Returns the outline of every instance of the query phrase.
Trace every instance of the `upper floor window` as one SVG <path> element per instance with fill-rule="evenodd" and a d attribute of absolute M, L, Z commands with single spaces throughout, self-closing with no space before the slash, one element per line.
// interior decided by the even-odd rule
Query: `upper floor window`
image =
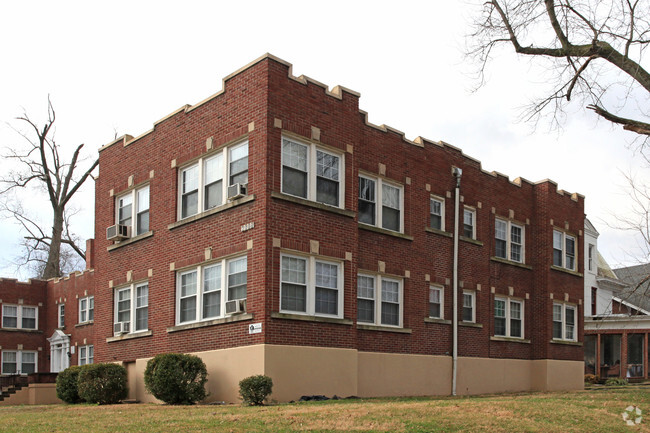
<path fill-rule="evenodd" d="M 283 137 L 282 142 L 282 192 L 288 194 L 337 207 L 343 207 L 344 203 L 342 199 L 344 189 L 342 179 L 342 164 L 343 158 L 340 154 L 323 149 L 313 144 L 304 144 L 296 140 Z"/>
<path fill-rule="evenodd" d="M 115 290 L 114 325 L 114 334 L 122 334 L 142 332 L 148 330 L 148 282 L 134 284 L 126 287 L 118 288 Z"/>
<path fill-rule="evenodd" d="M 403 306 L 403 302 L 402 281 L 380 275 L 367 275 L 361 274 L 357 276 L 357 321 L 360 323 L 367 323 L 386 326 L 402 326 Z"/>
<path fill-rule="evenodd" d="M 463 291 L 463 296 L 462 319 L 463 322 L 474 323 L 476 320 L 475 314 L 476 310 L 476 301 L 475 292 L 471 291 Z"/>
<path fill-rule="evenodd" d="M 10 305 L 4 304 L 2 311 L 2 328 L 10 328 L 32 330 L 36 330 L 38 327 L 38 308 L 36 307 L 19 305 Z"/>
<path fill-rule="evenodd" d="M 79 298 L 79 323 L 84 323 L 94 321 L 94 296 Z"/>
<path fill-rule="evenodd" d="M 495 256 L 501 258 L 522 263 L 524 262 L 524 227 L 515 223 L 497 218 L 495 221 Z"/>
<path fill-rule="evenodd" d="M 444 200 L 440 198 L 436 197 L 430 197 L 430 228 L 436 229 L 444 231 Z"/>
<path fill-rule="evenodd" d="M 593 316 L 597 315 L 597 288 L 592 286 L 591 291 L 591 315 Z"/>
<path fill-rule="evenodd" d="M 429 317 L 432 318 L 443 319 L 444 317 L 443 305 L 444 293 L 444 288 L 441 286 L 436 286 L 432 285 L 429 289 Z"/>
<path fill-rule="evenodd" d="M 576 306 L 569 304 L 557 302 L 553 304 L 553 339 L 576 341 Z"/>
<path fill-rule="evenodd" d="M 329 261 L 314 257 L 302 257 L 282 254 L 281 265 L 280 310 L 286 312 L 339 317 L 343 317 L 343 293 L 342 286 L 343 282 L 342 267 L 339 263 Z"/>
<path fill-rule="evenodd" d="M 524 334 L 523 327 L 523 317 L 524 313 L 523 308 L 523 301 L 513 299 L 505 297 L 496 297 L 494 305 L 494 321 L 495 319 L 494 335 L 499 336 L 517 338 L 523 338 Z"/>
<path fill-rule="evenodd" d="M 463 236 L 470 239 L 476 239 L 476 210 L 469 208 L 465 208 L 463 215 Z"/>
<path fill-rule="evenodd" d="M 594 268 L 594 263 L 593 265 L 594 259 L 595 247 L 593 244 L 589 244 L 588 247 L 588 270 L 593 272 Z"/>
<path fill-rule="evenodd" d="M 576 270 L 575 264 L 576 238 L 562 231 L 554 230 L 553 233 L 553 265 L 571 270 Z"/>
<path fill-rule="evenodd" d="M 127 193 L 116 198 L 116 223 L 130 228 L 130 236 L 136 236 L 145 233 L 149 231 L 149 185 L 134 189 Z"/>
<path fill-rule="evenodd" d="M 2 368 L 1 372 L 3 375 L 16 374 L 29 374 L 37 372 L 37 352 L 33 351 L 14 351 L 2 350 Z"/>
<path fill-rule="evenodd" d="M 377 226 L 386 229 L 398 232 L 403 232 L 403 217 L 402 213 L 403 205 L 403 187 L 390 183 L 380 178 L 372 178 L 364 175 L 359 177 L 359 189 L 358 202 L 359 222 Z"/>
<path fill-rule="evenodd" d="M 94 345 L 87 345 L 85 346 L 79 346 L 78 365 L 94 364 Z"/>
<path fill-rule="evenodd" d="M 58 313 L 57 317 L 58 317 L 57 323 L 59 328 L 63 328 L 65 325 L 65 304 L 58 304 Z"/>
<path fill-rule="evenodd" d="M 211 209 L 225 203 L 224 197 L 227 197 L 227 187 L 236 184 L 248 184 L 248 141 L 229 147 L 201 158 L 192 164 L 181 169 L 179 173 L 179 217 L 183 219 Z M 228 178 L 228 182 L 223 181 Z"/>
<path fill-rule="evenodd" d="M 177 279 L 176 324 L 182 324 L 214 319 L 225 316 L 225 305 L 226 301 L 244 300 L 247 296 L 247 257 L 241 257 L 198 266 L 195 268 L 177 273 Z"/>

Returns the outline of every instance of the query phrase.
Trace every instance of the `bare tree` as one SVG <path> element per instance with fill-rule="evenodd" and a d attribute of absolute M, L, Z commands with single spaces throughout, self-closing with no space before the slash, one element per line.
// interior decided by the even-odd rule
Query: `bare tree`
<path fill-rule="evenodd" d="M 650 135 L 647 100 L 650 95 L 650 73 L 642 66 L 644 51 L 650 43 L 650 4 L 647 0 L 490 0 L 483 3 L 483 13 L 475 22 L 474 32 L 470 36 L 468 54 L 478 60 L 480 80 L 482 84 L 487 64 L 500 45 L 512 46 L 517 53 L 546 63 L 547 81 L 550 87 L 543 96 L 528 107 L 524 115 L 529 120 L 539 120 L 540 116 L 551 114 L 553 126 L 558 126 L 567 103 L 574 97 L 599 116 L 639 135 L 645 143 Z"/>
<path fill-rule="evenodd" d="M 45 279 L 62 276 L 62 270 L 67 271 L 85 255 L 78 238 L 70 231 L 70 218 L 75 212 L 70 207 L 70 201 L 98 165 L 97 158 L 79 176 L 81 160 L 80 153 L 84 145 L 77 146 L 68 162 L 62 159 L 61 147 L 54 140 L 53 126 L 56 120 L 55 111 L 48 97 L 48 118 L 41 128 L 25 114 L 17 119 L 26 123 L 35 135 L 34 139 L 26 133 L 19 132 L 28 144 L 9 149 L 4 157 L 13 162 L 16 168 L 0 179 L 0 194 L 5 195 L 9 192 L 36 186 L 45 190 L 52 212 L 52 227 L 47 229 L 38 224 L 37 220 L 29 216 L 20 200 L 5 199 L 0 211 L 14 218 L 26 234 L 23 243 L 26 251 L 19 264 L 26 265 L 40 277 Z M 62 249 L 62 245 L 69 247 Z"/>

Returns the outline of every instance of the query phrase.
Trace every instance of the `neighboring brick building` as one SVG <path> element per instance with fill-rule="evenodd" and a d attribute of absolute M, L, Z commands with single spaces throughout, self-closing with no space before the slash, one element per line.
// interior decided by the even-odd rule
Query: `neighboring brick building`
<path fill-rule="evenodd" d="M 159 353 L 175 351 L 199 354 L 208 364 L 210 399 L 236 401 L 238 380 L 248 375 L 264 373 L 274 378 L 274 398 L 283 402 L 307 394 L 376 396 L 395 395 L 444 395 L 452 392 L 454 256 L 455 170 L 460 169 L 457 285 L 459 305 L 457 390 L 458 394 L 582 388 L 583 256 L 584 197 L 559 190 L 551 180 L 535 183 L 483 171 L 479 162 L 446 143 L 406 139 L 402 133 L 388 127 L 371 125 L 359 107 L 359 94 L 341 87 L 331 89 L 309 78 L 291 76 L 291 65 L 267 54 L 223 80 L 223 90 L 194 106 L 186 106 L 155 123 L 153 129 L 135 138 L 126 136 L 101 148 L 96 190 L 94 267 L 95 301 L 94 344 L 96 361 L 121 361 L 128 368 L 131 397 L 150 401 L 141 380 L 147 359 Z"/>

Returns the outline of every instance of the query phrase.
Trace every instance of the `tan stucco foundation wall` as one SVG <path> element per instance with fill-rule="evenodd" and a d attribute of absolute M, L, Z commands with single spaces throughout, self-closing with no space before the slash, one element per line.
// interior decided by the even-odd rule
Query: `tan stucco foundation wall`
<path fill-rule="evenodd" d="M 56 395 L 56 384 L 30 384 L 29 386 L 18 391 L 14 394 L 0 402 L 0 405 L 29 405 L 58 404 L 63 403 Z"/>
<path fill-rule="evenodd" d="M 578 390 L 584 389 L 584 361 L 542 360 L 531 361 L 531 390 L 536 391 L 555 391 Z"/>
<path fill-rule="evenodd" d="M 445 356 L 411 355 L 368 352 L 358 352 L 358 388 L 360 397 L 383 396 L 447 395 L 451 394 L 451 357 Z"/>
<path fill-rule="evenodd" d="M 458 359 L 457 386 L 457 395 L 470 395 L 492 393 L 527 391 L 531 389 L 531 361 L 525 360 L 462 357 Z"/>

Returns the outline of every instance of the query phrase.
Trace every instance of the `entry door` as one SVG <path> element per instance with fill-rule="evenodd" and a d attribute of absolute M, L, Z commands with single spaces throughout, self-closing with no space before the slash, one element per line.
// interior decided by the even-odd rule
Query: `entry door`
<path fill-rule="evenodd" d="M 57 373 L 64 370 L 69 367 L 69 358 L 67 354 L 67 349 L 68 349 L 64 343 L 58 343 L 54 344 L 51 344 L 51 365 L 50 372 Z"/>

